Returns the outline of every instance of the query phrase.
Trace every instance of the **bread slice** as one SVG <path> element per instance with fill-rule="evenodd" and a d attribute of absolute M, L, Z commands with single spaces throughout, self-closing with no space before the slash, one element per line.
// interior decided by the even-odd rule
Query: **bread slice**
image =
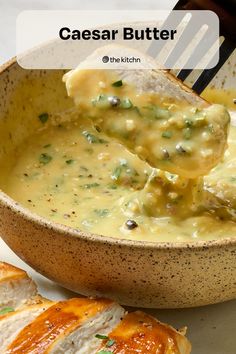
<path fill-rule="evenodd" d="M 97 353 L 106 353 L 129 354 L 133 353 L 146 354 L 166 353 L 171 354 L 189 354 L 191 351 L 191 345 L 183 333 L 177 331 L 172 327 L 158 321 L 153 317 L 140 311 L 138 311 L 127 314 L 124 318 L 113 331 L 109 333 L 107 338 L 103 342 Z"/>
<path fill-rule="evenodd" d="M 110 69 L 106 69 L 103 71 L 113 71 L 123 80 L 135 86 L 139 94 L 146 93 L 157 93 L 164 96 L 171 97 L 177 100 L 182 100 L 194 105 L 198 104 L 203 106 L 207 106 L 210 104 L 198 95 L 190 88 L 183 84 L 183 82 L 172 75 L 169 70 L 161 69 L 150 69 L 157 66 L 157 63 L 150 57 L 134 49 L 115 44 L 111 44 L 98 48 L 82 62 L 78 66 L 75 70 L 70 71 L 64 75 L 63 80 L 66 83 L 68 91 L 74 90 L 70 85 L 69 77 L 73 76 L 76 71 L 89 69 L 93 75 L 92 70 L 97 70 L 99 62 L 102 62 L 102 58 L 106 55 L 109 57 L 113 57 L 128 56 L 132 57 L 134 54 L 139 55 L 146 61 L 148 65 L 144 65 L 142 69 L 133 69 L 128 63 L 119 64 L 118 68 L 113 69 L 111 64 Z"/>
<path fill-rule="evenodd" d="M 5 309 L 3 308 L 10 307 L 14 309 L 14 310 L 18 308 L 34 297 L 37 293 L 37 289 L 36 285 L 32 279 L 28 276 L 26 272 L 14 266 L 4 262 L 0 262 L 0 309 Z"/>
<path fill-rule="evenodd" d="M 226 108 L 220 105 L 211 105 L 204 100 L 165 70 L 154 70 L 150 69 L 132 70 L 129 64 L 125 64 L 120 68 L 112 70 L 90 69 L 96 65 L 98 59 L 106 55 L 110 57 L 133 56 L 133 49 L 114 45 L 110 45 L 98 49 L 75 69 L 67 73 L 63 79 L 66 84 L 68 95 L 73 98 L 80 114 L 91 118 L 96 126 L 103 130 L 106 134 L 116 139 L 124 145 L 131 151 L 146 161 L 153 167 L 176 174 L 186 178 L 195 178 L 207 174 L 221 159 L 227 146 L 228 129 L 230 118 Z"/>
<path fill-rule="evenodd" d="M 23 329 L 9 346 L 6 352 L 8 354 L 12 353 L 16 354 L 25 353 L 44 353 L 63 354 L 70 353 L 85 354 L 94 353 L 101 343 L 100 339 L 96 337 L 96 334 L 101 333 L 105 335 L 111 331 L 114 326 L 116 326 L 124 315 L 124 309 L 117 304 L 111 301 L 102 299 L 75 298 L 66 301 L 60 302 L 52 306 L 35 319 L 34 321 Z"/>
<path fill-rule="evenodd" d="M 18 311 L 10 312 L 0 317 L 0 352 L 4 354 L 8 346 L 16 337 L 21 330 L 32 321 L 39 315 L 48 308 L 54 304 L 52 301 L 42 299 L 38 299 L 38 303 L 21 307 Z"/>

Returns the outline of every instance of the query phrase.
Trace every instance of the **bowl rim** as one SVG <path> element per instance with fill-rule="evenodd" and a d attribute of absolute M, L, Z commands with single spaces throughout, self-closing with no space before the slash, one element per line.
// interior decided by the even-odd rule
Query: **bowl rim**
<path fill-rule="evenodd" d="M 230 237 L 213 240 L 203 241 L 204 240 L 184 242 L 185 241 L 177 242 L 167 242 L 149 241 L 133 240 L 114 237 L 97 234 L 84 231 L 65 225 L 58 223 L 52 221 L 31 211 L 13 199 L 0 189 L 0 205 L 5 206 L 13 212 L 19 214 L 27 221 L 32 223 L 33 222 L 47 229 L 61 234 L 66 237 L 73 237 L 104 244 L 108 244 L 126 247 L 152 249 L 150 250 L 159 249 L 167 249 L 172 250 L 177 249 L 191 249 L 195 250 L 212 248 L 216 248 L 228 245 L 236 245 L 236 237 Z M 0 75 L 12 66 L 16 64 L 23 70 L 17 62 L 16 57 L 14 57 L 0 66 Z"/>

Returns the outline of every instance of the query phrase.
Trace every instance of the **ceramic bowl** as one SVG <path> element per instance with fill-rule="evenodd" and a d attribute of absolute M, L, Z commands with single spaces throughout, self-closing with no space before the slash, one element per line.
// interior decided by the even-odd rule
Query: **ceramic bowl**
<path fill-rule="evenodd" d="M 123 304 L 141 307 L 164 308 L 175 308 L 196 306 L 210 304 L 236 298 L 236 238 L 226 239 L 215 241 L 191 243 L 161 243 L 121 240 L 79 231 L 53 222 L 34 214 L 20 205 L 4 193 L 0 191 L 0 233 L 5 241 L 18 256 L 43 275 L 65 287 L 84 295 L 103 296 L 114 299 Z M 43 111 L 54 113 L 67 109 L 72 106 L 72 102 L 67 97 L 65 89 L 61 80 L 62 70 L 24 70 L 13 60 L 2 67 L 0 74 L 0 157 L 7 158 L 9 150 L 35 130 L 38 123 L 34 117 Z M 229 77 L 232 68 L 228 64 L 223 71 L 223 76 Z M 232 86 L 230 79 L 223 82 Z"/>

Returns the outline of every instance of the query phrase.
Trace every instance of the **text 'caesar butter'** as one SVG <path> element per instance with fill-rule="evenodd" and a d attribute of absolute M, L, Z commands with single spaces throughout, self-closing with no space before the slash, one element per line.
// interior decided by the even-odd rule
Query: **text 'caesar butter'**
<path fill-rule="evenodd" d="M 65 40 L 116 40 L 119 35 L 119 30 L 117 29 L 108 30 L 106 29 L 102 30 L 98 29 L 91 30 L 85 29 L 86 30 L 71 29 L 68 27 L 62 27 L 59 32 L 60 39 Z M 124 27 L 122 30 L 122 38 L 125 40 L 174 40 L 178 30 L 171 30 L 154 28 L 136 29 L 129 27 Z"/>

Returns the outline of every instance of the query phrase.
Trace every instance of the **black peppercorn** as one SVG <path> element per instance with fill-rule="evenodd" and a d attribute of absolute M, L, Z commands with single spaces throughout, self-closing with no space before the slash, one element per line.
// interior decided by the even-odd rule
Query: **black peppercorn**
<path fill-rule="evenodd" d="M 134 228 L 138 227 L 138 223 L 137 225 L 136 221 L 132 220 L 127 220 L 125 224 L 126 226 L 129 230 L 133 230 Z"/>
<path fill-rule="evenodd" d="M 166 149 L 162 149 L 163 157 L 164 160 L 169 160 L 170 159 L 170 155 L 168 151 Z"/>
<path fill-rule="evenodd" d="M 109 95 L 108 100 L 111 106 L 115 107 L 119 105 L 121 101 L 120 101 L 119 97 L 115 96 L 110 96 Z"/>
<path fill-rule="evenodd" d="M 181 154 L 186 153 L 186 151 L 183 147 L 182 145 L 178 144 L 177 143 L 176 148 L 177 152 Z"/>

